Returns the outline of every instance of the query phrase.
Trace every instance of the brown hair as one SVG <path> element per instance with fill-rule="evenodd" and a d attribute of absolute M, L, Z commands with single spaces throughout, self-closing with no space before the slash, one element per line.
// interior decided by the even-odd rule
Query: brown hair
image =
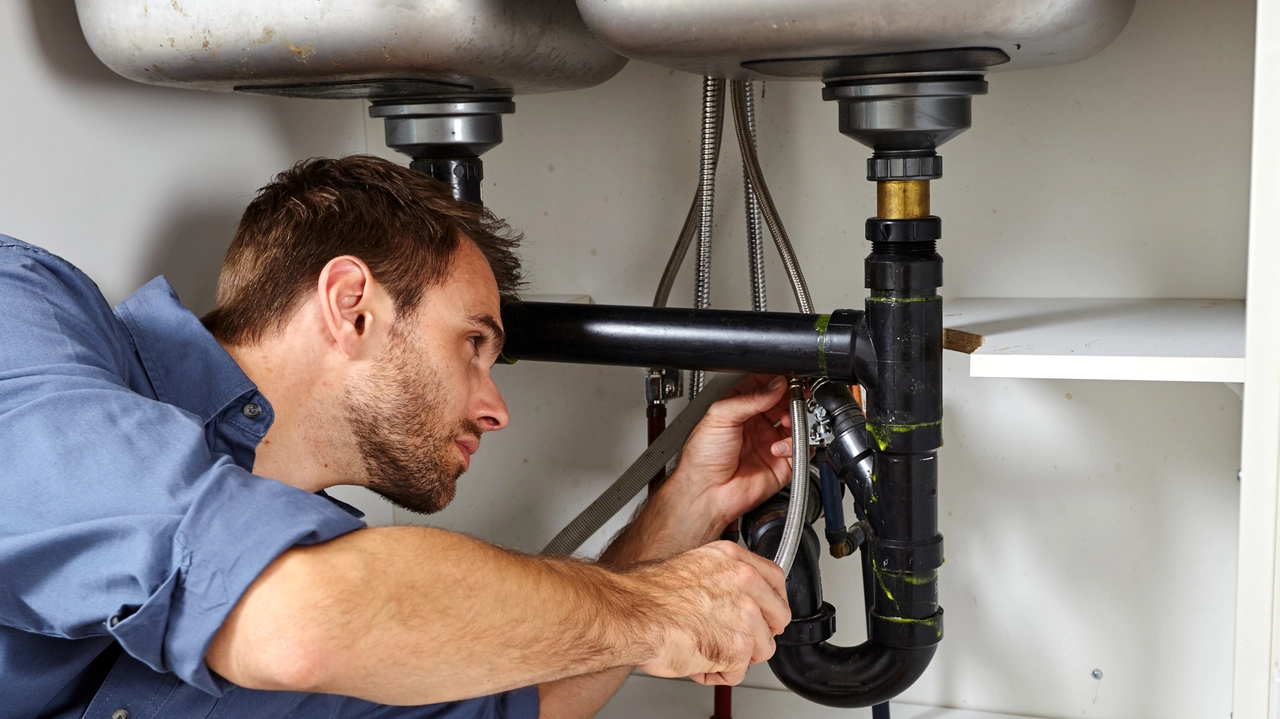
<path fill-rule="evenodd" d="M 224 260 L 218 283 L 216 308 L 201 320 L 221 342 L 233 345 L 251 344 L 282 329 L 313 287 L 323 267 L 336 256 L 351 255 L 360 258 L 389 293 L 399 315 L 413 311 L 426 289 L 444 282 L 463 241 L 472 241 L 487 258 L 503 297 L 513 297 L 521 285 L 520 263 L 514 252 L 521 238 L 510 226 L 479 205 L 455 200 L 445 184 L 395 163 L 368 155 L 355 155 L 337 159 L 315 158 L 299 162 L 260 190 L 243 215 Z"/>

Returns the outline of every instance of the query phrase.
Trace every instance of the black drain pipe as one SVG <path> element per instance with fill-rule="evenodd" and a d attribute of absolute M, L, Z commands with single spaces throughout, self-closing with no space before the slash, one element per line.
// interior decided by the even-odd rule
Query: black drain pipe
<path fill-rule="evenodd" d="M 840 309 L 830 314 L 818 314 L 529 302 L 508 302 L 501 311 L 506 337 L 502 355 L 507 359 L 643 367 L 791 375 L 802 377 L 832 377 L 851 383 L 860 365 L 869 369 L 872 358 L 862 311 Z"/>
<path fill-rule="evenodd" d="M 858 513 L 872 528 L 862 547 L 869 640 L 855 647 L 840 647 L 826 642 L 835 632 L 835 608 L 822 600 L 817 535 L 808 528 L 786 585 L 794 619 L 777 641 L 777 651 L 769 663 L 774 674 L 792 691 L 816 703 L 839 707 L 862 707 L 880 704 L 900 694 L 924 673 L 941 638 L 942 611 L 937 604 L 937 568 L 941 563 L 941 538 L 936 531 L 936 475 L 934 457 L 903 460 L 880 450 L 877 467 L 889 467 L 887 474 L 878 470 L 869 477 L 858 469 L 867 451 L 861 413 L 847 388 L 830 383 L 816 385 L 813 397 L 830 415 L 834 440 L 826 452 L 854 496 Z M 775 550 L 786 514 L 786 498 L 776 497 L 743 518 L 743 533 L 750 549 L 765 556 Z M 911 433 L 892 429 L 890 435 Z"/>
<path fill-rule="evenodd" d="M 878 216 L 867 221 L 866 234 L 873 246 L 864 266 L 868 290 L 865 319 L 875 362 L 857 377 L 866 390 L 866 441 L 835 441 L 827 452 L 853 493 L 860 517 L 865 517 L 872 530 L 863 546 L 864 584 L 867 590 L 868 640 L 853 648 L 827 644 L 834 622 L 834 609 L 813 599 L 821 596 L 816 554 L 798 557 L 788 584 L 795 626 L 804 628 L 783 636 L 769 666 L 790 690 L 820 704 L 841 707 L 863 707 L 883 703 L 908 688 L 927 667 L 942 636 L 942 610 L 938 605 L 937 572 L 943 562 L 942 538 L 937 529 L 937 451 L 942 445 L 942 302 L 936 291 L 942 285 L 942 261 L 936 250 L 941 220 L 929 214 L 928 178 L 878 181 Z M 833 429 L 845 428 L 847 437 L 857 437 L 861 419 L 848 391 L 826 382 L 815 387 L 815 398 L 832 417 Z M 875 450 L 875 467 L 868 485 L 854 468 L 868 440 Z M 750 527 L 748 538 L 769 537 L 763 527 Z"/>

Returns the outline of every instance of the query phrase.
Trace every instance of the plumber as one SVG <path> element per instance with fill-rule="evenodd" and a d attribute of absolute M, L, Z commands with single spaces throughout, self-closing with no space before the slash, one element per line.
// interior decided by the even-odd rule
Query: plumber
<path fill-rule="evenodd" d="M 727 685 L 741 681 L 748 666 L 767 659 L 790 617 L 781 569 L 732 543 L 714 541 L 730 522 L 787 484 L 791 470 L 782 380 L 753 377 L 711 408 L 689 440 L 678 468 L 597 562 L 521 554 L 457 533 L 419 526 L 367 528 L 358 512 L 324 494 L 334 485 L 362 485 L 411 512 L 433 513 L 448 505 L 484 434 L 505 427 L 511 418 L 489 373 L 503 346 L 500 302 L 520 285 L 515 233 L 480 206 L 454 201 L 444 185 L 387 161 L 357 156 L 302 162 L 263 188 L 245 211 L 222 267 L 215 310 L 201 320 L 186 310 L 163 278 L 154 279 L 113 310 L 87 275 L 47 251 L 0 235 L 0 718 L 118 719 L 314 717 L 567 718 L 593 716 L 635 666 L 652 675 Z"/>

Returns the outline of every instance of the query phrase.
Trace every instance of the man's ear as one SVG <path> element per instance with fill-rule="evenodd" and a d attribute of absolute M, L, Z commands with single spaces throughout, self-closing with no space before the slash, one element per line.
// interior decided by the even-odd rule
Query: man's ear
<path fill-rule="evenodd" d="M 318 294 L 320 301 L 320 312 L 327 330 L 339 350 L 351 357 L 356 356 L 374 324 L 376 311 L 373 295 L 376 284 L 367 265 L 357 257 L 347 255 L 334 258 L 327 263 L 320 273 L 318 281 Z M 376 321 L 381 322 L 390 319 L 379 316 Z"/>

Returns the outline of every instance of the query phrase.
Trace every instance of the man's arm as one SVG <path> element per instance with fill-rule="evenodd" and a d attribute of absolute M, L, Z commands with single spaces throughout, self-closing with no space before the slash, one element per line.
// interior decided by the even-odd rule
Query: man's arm
<path fill-rule="evenodd" d="M 748 665 L 771 655 L 774 635 L 789 621 L 784 581 L 779 568 L 735 545 L 719 543 L 623 571 L 570 560 L 520 555 L 459 534 L 429 528 L 396 527 L 361 530 L 319 545 L 292 549 L 279 557 L 246 592 L 217 635 L 205 657 L 209 667 L 233 683 L 251 688 L 344 694 L 385 704 L 417 705 L 468 698 L 623 666 L 639 665 L 660 676 L 717 675 L 740 677 Z"/>

